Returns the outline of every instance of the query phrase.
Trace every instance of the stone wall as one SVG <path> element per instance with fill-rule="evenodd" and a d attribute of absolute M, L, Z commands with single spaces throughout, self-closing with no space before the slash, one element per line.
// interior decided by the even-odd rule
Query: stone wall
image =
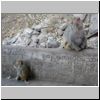
<path fill-rule="evenodd" d="M 84 50 L 80 52 L 66 50 L 58 48 L 52 49 L 32 48 L 28 47 L 14 46 L 4 46 L 3 44 L 2 49 L 2 78 L 5 78 L 9 76 L 14 77 L 16 76 L 16 72 L 14 68 L 13 67 L 14 62 L 15 64 L 16 59 L 23 59 L 30 67 L 32 71 L 35 75 L 35 78 L 41 80 L 56 81 L 65 82 L 69 84 L 85 85 L 89 86 L 93 85 L 92 86 L 98 85 L 98 50 L 96 49 L 90 49 Z"/>

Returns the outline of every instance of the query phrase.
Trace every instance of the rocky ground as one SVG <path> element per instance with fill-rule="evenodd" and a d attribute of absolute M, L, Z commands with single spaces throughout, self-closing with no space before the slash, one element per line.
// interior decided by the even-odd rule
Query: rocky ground
<path fill-rule="evenodd" d="M 2 28 L 1 26 L 2 32 L 2 44 L 9 45 L 13 45 L 28 46 L 36 48 L 59 48 L 63 42 L 63 38 L 62 38 L 65 29 L 69 22 L 70 24 L 74 18 L 78 17 L 82 20 L 82 24 L 87 36 L 90 34 L 91 34 L 96 30 L 98 30 L 98 18 L 97 14 L 2 14 L 1 23 L 2 21 Z M 98 37 L 94 37 L 88 40 L 88 45 L 93 47 L 96 48 L 98 47 Z"/>

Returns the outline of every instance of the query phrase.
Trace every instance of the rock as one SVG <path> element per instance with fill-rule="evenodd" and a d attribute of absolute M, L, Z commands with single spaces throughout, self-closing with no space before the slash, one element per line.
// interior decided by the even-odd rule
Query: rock
<path fill-rule="evenodd" d="M 44 21 L 44 22 L 47 27 L 48 22 L 49 24 L 49 19 L 47 17 Z"/>
<path fill-rule="evenodd" d="M 39 41 L 38 36 L 33 35 L 32 38 L 31 38 L 34 43 L 38 43 Z"/>
<path fill-rule="evenodd" d="M 33 30 L 29 28 L 25 28 L 23 32 L 24 35 L 30 38 L 32 36 Z"/>
<path fill-rule="evenodd" d="M 12 44 L 15 45 L 28 46 L 30 44 L 33 30 L 29 28 L 25 28 L 23 32 L 21 34 L 17 34 L 16 39 L 17 37 L 17 41 L 14 43 Z"/>
<path fill-rule="evenodd" d="M 44 34 L 40 34 L 38 37 L 39 41 L 39 43 L 46 42 L 48 38 L 48 36 Z"/>
<path fill-rule="evenodd" d="M 31 42 L 29 46 L 36 47 L 37 49 L 39 41 L 38 36 L 34 35 L 33 35 L 31 39 Z"/>
<path fill-rule="evenodd" d="M 47 23 L 48 25 L 47 21 L 48 22 L 46 18 L 44 21 L 37 25 L 34 25 L 33 23 L 32 29 L 37 31 L 40 32 L 42 31 L 40 30 L 46 27 L 48 27 Z"/>
<path fill-rule="evenodd" d="M 44 42 L 42 43 L 40 43 L 39 47 L 42 48 L 46 48 L 46 43 Z"/>
<path fill-rule="evenodd" d="M 92 37 L 94 38 L 90 38 L 87 42 L 87 44 L 89 47 L 98 48 L 98 37 Z"/>
<path fill-rule="evenodd" d="M 83 28 L 86 28 L 90 26 L 90 23 L 83 23 Z"/>
<path fill-rule="evenodd" d="M 63 23 L 59 28 L 60 29 L 63 31 L 66 29 L 67 25 L 67 23 Z"/>
<path fill-rule="evenodd" d="M 57 32 L 59 36 L 61 36 L 65 33 L 60 29 L 58 29 Z"/>
<path fill-rule="evenodd" d="M 39 43 L 39 39 L 38 38 L 33 42 L 38 43 Z"/>
<path fill-rule="evenodd" d="M 90 22 L 89 33 L 91 33 L 91 34 L 96 30 L 98 30 L 98 14 L 93 14 L 91 17 Z"/>
<path fill-rule="evenodd" d="M 20 35 L 21 34 L 18 34 L 10 40 L 11 44 L 15 43 Z"/>
<path fill-rule="evenodd" d="M 41 32 L 42 25 L 40 23 L 39 25 L 37 25 L 34 27 L 31 28 L 37 31 L 40 32 Z"/>
<path fill-rule="evenodd" d="M 31 40 L 30 38 L 21 36 L 22 37 L 17 38 L 19 39 L 12 45 L 17 45 L 24 46 L 28 46 L 30 44 Z"/>
<path fill-rule="evenodd" d="M 68 21 L 67 17 L 66 19 L 65 17 L 63 20 L 64 23 L 67 23 Z"/>
<path fill-rule="evenodd" d="M 38 46 L 38 44 L 32 41 L 29 46 L 37 48 Z"/>
<path fill-rule="evenodd" d="M 43 34 L 47 35 L 48 33 L 47 32 L 47 28 L 43 28 L 42 30 L 41 28 L 41 34 Z"/>
<path fill-rule="evenodd" d="M 57 40 L 53 37 L 48 37 L 47 46 L 49 48 L 58 48 L 60 45 L 58 41 L 55 41 Z"/>
<path fill-rule="evenodd" d="M 12 38 L 8 37 L 7 38 L 3 40 L 2 44 L 9 45 L 13 44 L 17 41 L 19 36 L 20 36 L 20 33 L 17 33 L 17 35 L 13 37 Z"/>
<path fill-rule="evenodd" d="M 25 28 L 24 31 L 26 34 L 30 34 L 34 31 L 30 28 Z"/>
<path fill-rule="evenodd" d="M 10 39 L 12 39 L 8 37 L 6 38 L 2 41 L 3 46 L 4 45 L 10 45 Z"/>
<path fill-rule="evenodd" d="M 35 35 L 40 35 L 40 32 L 39 32 L 35 30 L 34 29 L 32 34 Z"/>

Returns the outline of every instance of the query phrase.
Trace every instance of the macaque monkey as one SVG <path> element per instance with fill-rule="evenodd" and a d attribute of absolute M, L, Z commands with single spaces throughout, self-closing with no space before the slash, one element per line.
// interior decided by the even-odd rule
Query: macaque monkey
<path fill-rule="evenodd" d="M 24 63 L 23 60 L 17 60 L 14 66 L 15 70 L 16 68 L 17 74 L 16 80 L 19 80 L 28 81 L 30 74 L 30 69 L 27 65 L 26 67 L 25 61 Z"/>
<path fill-rule="evenodd" d="M 63 48 L 68 48 L 78 51 L 82 50 L 86 48 L 87 48 L 87 38 L 85 36 L 83 29 L 82 24 L 80 20 L 80 18 L 77 18 L 73 20 L 73 22 L 68 25 L 64 32 L 63 37 L 64 41 L 63 46 Z"/>

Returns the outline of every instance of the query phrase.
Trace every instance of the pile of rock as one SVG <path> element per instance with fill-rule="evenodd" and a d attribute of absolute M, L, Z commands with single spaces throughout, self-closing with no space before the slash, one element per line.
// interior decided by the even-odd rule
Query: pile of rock
<path fill-rule="evenodd" d="M 71 23 L 71 18 L 70 20 L 65 17 L 57 16 L 50 16 L 50 18 L 46 18 L 37 25 L 33 24 L 31 28 L 28 27 L 21 30 L 13 37 L 9 37 L 5 38 L 2 42 L 2 44 L 7 45 L 15 45 L 26 46 L 30 46 L 36 48 L 57 48 L 61 46 L 61 44 L 63 41 L 62 37 L 66 28 L 67 28 L 68 23 Z M 96 19 L 98 19 L 97 15 L 92 15 L 91 20 L 90 22 L 83 22 L 84 30 L 86 30 L 86 34 L 90 33 L 92 31 L 90 30 L 95 30 L 95 27 L 97 30 L 98 26 L 97 27 L 98 20 Z M 73 14 L 73 19 L 74 17 L 78 17 L 82 20 L 84 20 L 86 16 L 86 14 Z"/>

